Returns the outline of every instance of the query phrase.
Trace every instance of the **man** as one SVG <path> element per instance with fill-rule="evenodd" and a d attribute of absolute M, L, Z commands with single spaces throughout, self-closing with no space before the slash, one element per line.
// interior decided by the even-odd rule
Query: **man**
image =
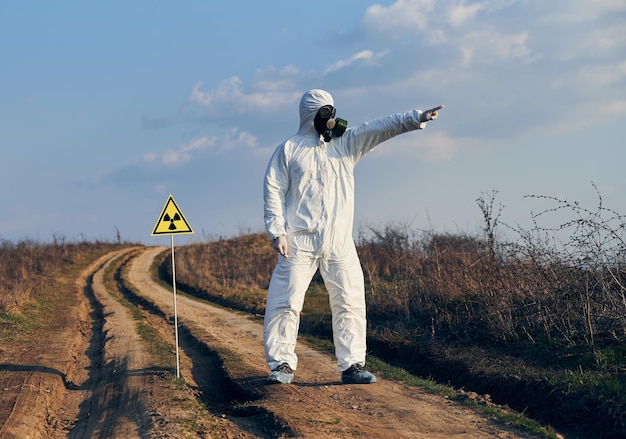
<path fill-rule="evenodd" d="M 343 383 L 364 384 L 376 382 L 376 377 L 365 369 L 366 345 L 366 313 L 364 279 L 352 235 L 354 206 L 354 167 L 362 157 L 380 143 L 402 133 L 424 128 L 426 121 L 436 119 L 441 106 L 427 111 L 414 110 L 377 119 L 346 130 L 347 121 L 335 117 L 334 101 L 331 95 L 323 90 L 314 89 L 305 93 L 300 102 L 300 128 L 296 134 L 277 147 L 269 162 L 264 181 L 264 215 L 266 230 L 279 256 L 268 289 L 264 323 L 264 341 L 267 364 L 271 371 L 267 382 L 288 384 L 292 382 L 298 363 L 295 347 L 305 294 L 315 273 L 319 269 L 329 295 L 332 317 L 333 338 L 338 367 Z"/>

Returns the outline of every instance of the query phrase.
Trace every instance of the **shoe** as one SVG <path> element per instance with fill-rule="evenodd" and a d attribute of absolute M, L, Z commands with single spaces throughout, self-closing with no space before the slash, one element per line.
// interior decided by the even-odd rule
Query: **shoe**
<path fill-rule="evenodd" d="M 342 373 L 341 379 L 344 384 L 366 384 L 375 383 L 377 380 L 375 375 L 365 369 L 365 365 L 360 363 L 355 363 L 348 369 Z"/>
<path fill-rule="evenodd" d="M 271 372 L 267 379 L 270 384 L 290 384 L 293 380 L 294 376 L 294 372 L 287 363 L 283 363 Z"/>

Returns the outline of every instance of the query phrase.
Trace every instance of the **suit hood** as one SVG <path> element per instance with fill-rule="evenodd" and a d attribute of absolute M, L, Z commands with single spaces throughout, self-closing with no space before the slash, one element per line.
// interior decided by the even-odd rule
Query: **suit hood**
<path fill-rule="evenodd" d="M 326 91 L 318 89 L 311 89 L 302 96 L 299 109 L 300 115 L 300 126 L 298 132 L 299 135 L 310 136 L 319 136 L 314 126 L 314 120 L 318 110 L 325 105 L 330 105 L 334 106 L 334 101 L 330 93 Z"/>

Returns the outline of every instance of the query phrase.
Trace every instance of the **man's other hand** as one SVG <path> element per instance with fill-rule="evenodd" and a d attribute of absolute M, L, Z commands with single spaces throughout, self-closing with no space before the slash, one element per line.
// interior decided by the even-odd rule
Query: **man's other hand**
<path fill-rule="evenodd" d="M 282 235 L 273 240 L 272 244 L 274 249 L 279 253 L 286 258 L 288 258 L 288 246 L 287 239 L 285 235 Z"/>

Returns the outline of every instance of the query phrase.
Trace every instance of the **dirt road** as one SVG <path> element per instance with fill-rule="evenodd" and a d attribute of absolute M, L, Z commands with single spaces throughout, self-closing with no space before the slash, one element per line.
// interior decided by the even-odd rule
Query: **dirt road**
<path fill-rule="evenodd" d="M 14 349 L 3 354 L 11 360 L 0 364 L 0 438 L 66 437 L 70 438 L 195 437 L 239 438 L 309 437 L 314 438 L 515 438 L 530 437 L 507 429 L 463 406 L 400 383 L 383 379 L 372 385 L 342 385 L 333 358 L 299 343 L 298 353 L 301 360 L 293 385 L 266 385 L 267 368 L 264 363 L 261 322 L 179 294 L 177 304 L 180 333 L 181 373 L 184 384 L 171 379 L 171 371 L 140 335 L 140 328 L 148 326 L 170 343 L 174 342 L 172 290 L 153 282 L 150 270 L 154 257 L 167 249 L 152 247 L 122 250 L 105 256 L 91 266 L 76 282 L 76 294 L 68 299 L 68 312 L 52 322 L 47 340 L 25 352 Z M 113 269 L 119 282 L 116 288 L 106 288 L 103 279 L 106 268 Z M 123 301 L 134 303 L 144 316 L 140 320 Z"/>

